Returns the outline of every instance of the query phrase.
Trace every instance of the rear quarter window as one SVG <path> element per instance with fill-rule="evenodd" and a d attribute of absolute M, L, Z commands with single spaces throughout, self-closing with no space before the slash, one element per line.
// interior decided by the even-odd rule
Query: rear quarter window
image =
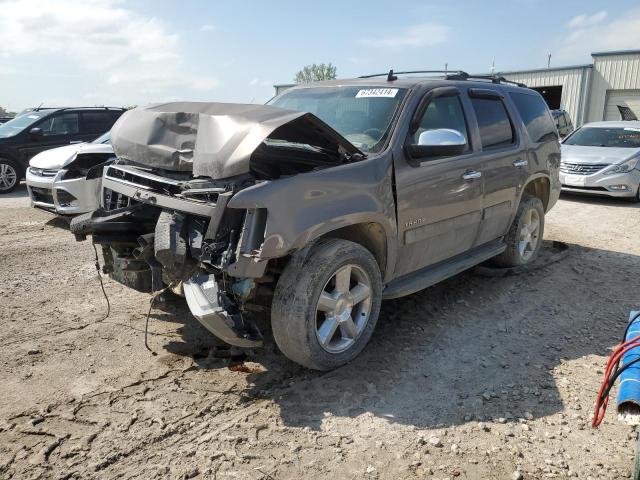
<path fill-rule="evenodd" d="M 550 141 L 557 141 L 556 125 L 551 116 L 547 106 L 543 99 L 539 96 L 534 94 L 510 92 L 510 96 L 516 107 L 524 123 L 531 140 L 536 143 Z M 558 117 L 558 126 L 562 128 L 566 127 L 563 114 Z"/>
<path fill-rule="evenodd" d="M 471 101 L 477 118 L 483 150 L 505 147 L 515 143 L 515 134 L 504 103 L 499 99 L 477 98 L 472 98 Z"/>
<path fill-rule="evenodd" d="M 115 120 L 109 111 L 96 111 L 94 112 L 83 112 L 82 114 L 84 133 L 89 134 L 94 134 L 98 135 L 106 132 L 110 130 Z"/>

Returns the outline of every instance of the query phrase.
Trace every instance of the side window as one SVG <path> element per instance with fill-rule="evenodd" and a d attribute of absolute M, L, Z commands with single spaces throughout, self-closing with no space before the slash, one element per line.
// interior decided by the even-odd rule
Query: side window
<path fill-rule="evenodd" d="M 564 115 L 563 114 L 558 117 L 558 128 L 562 128 L 566 127 L 566 120 Z"/>
<path fill-rule="evenodd" d="M 87 134 L 92 134 L 99 135 L 108 131 L 114 122 L 108 111 L 102 112 L 97 111 L 97 112 L 82 112 L 83 132 Z"/>
<path fill-rule="evenodd" d="M 43 136 L 49 136 L 62 135 L 77 134 L 79 131 L 78 113 L 63 113 L 61 114 L 54 114 L 36 126 L 42 130 Z"/>
<path fill-rule="evenodd" d="M 571 130 L 573 130 L 573 125 L 571 119 L 569 115 L 565 113 L 564 115 L 566 123 L 566 126 Z"/>
<path fill-rule="evenodd" d="M 412 142 L 417 144 L 420 134 L 427 130 L 447 128 L 455 130 L 461 133 L 467 141 L 467 145 L 469 145 L 468 136 L 465 118 L 462 106 L 458 96 L 450 96 L 446 97 L 439 97 L 430 102 L 421 120 Z"/>
<path fill-rule="evenodd" d="M 530 137 L 533 142 L 542 142 L 551 140 L 556 141 L 557 137 L 556 129 L 548 110 L 547 106 L 543 99 L 538 95 L 525 93 L 512 93 L 510 95 L 519 113 L 523 120 Z M 566 127 L 565 114 L 561 114 L 558 118 L 558 128 L 562 128 Z"/>
<path fill-rule="evenodd" d="M 501 99 L 475 98 L 470 98 L 477 118 L 483 150 L 502 147 L 510 145 L 515 142 L 515 134 L 504 104 Z"/>

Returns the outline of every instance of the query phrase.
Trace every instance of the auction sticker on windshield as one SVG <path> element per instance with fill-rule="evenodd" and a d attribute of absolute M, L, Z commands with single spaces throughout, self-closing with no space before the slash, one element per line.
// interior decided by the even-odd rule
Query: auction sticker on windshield
<path fill-rule="evenodd" d="M 372 89 L 365 89 L 359 90 L 357 94 L 356 93 L 356 98 L 362 98 L 381 97 L 394 98 L 398 91 L 398 89 L 390 88 L 376 88 Z"/>

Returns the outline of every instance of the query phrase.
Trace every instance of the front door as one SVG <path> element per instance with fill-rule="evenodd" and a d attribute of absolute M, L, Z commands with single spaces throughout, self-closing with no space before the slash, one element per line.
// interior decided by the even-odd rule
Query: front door
<path fill-rule="evenodd" d="M 42 132 L 37 136 L 33 136 L 29 135 L 28 140 L 20 147 L 20 151 L 23 158 L 26 161 L 42 151 L 61 146 L 84 141 L 80 138 L 79 117 L 78 113 L 72 112 L 60 112 L 50 115 L 38 123 L 34 124 L 32 128 L 39 128 Z"/>
<path fill-rule="evenodd" d="M 463 154 L 454 157 L 422 159 L 419 163 L 412 162 L 407 157 L 395 159 L 399 241 L 399 253 L 395 276 L 400 276 L 457 255 L 472 247 L 476 238 L 481 220 L 482 184 L 481 165 L 469 142 L 468 123 L 458 94 L 434 97 L 425 109 L 417 130 L 407 139 L 407 143 L 418 143 L 419 134 L 426 130 L 444 128 L 456 130 L 467 138 L 467 149 Z"/>

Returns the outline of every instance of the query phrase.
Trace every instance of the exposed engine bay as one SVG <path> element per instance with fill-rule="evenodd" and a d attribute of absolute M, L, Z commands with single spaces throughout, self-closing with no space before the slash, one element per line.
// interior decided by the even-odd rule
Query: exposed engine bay
<path fill-rule="evenodd" d="M 196 103 L 178 103 L 135 109 L 122 116 L 112 129 L 112 144 L 118 160 L 103 169 L 101 208 L 72 220 L 71 230 L 79 241 L 91 234 L 94 243 L 102 246 L 105 272 L 118 281 L 139 291 L 154 292 L 169 286 L 181 286 L 191 311 L 204 326 L 227 343 L 243 347 L 261 346 L 262 337 L 251 317 L 252 311 L 268 308 L 277 273 L 278 259 L 262 258 L 261 253 L 269 212 L 263 208 L 226 208 L 230 199 L 241 190 L 261 183 L 363 159 L 364 155 L 340 135 L 313 115 L 268 106 Z"/>

